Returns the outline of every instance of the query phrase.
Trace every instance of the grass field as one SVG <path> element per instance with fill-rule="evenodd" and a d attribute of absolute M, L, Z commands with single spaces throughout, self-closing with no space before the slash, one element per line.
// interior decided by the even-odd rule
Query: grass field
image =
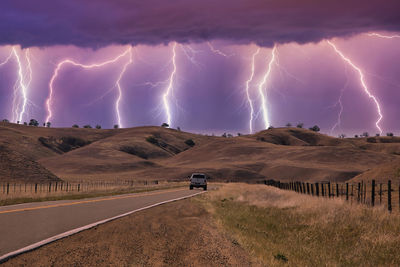
<path fill-rule="evenodd" d="M 369 208 L 365 206 L 355 204 L 351 205 L 340 199 L 333 200 L 316 198 L 261 185 L 229 184 L 224 186 L 220 190 L 206 196 L 203 202 L 213 214 L 221 228 L 229 234 L 254 257 L 266 265 L 315 266 L 325 265 L 330 266 L 398 266 L 400 262 L 400 230 L 400 216 L 396 214 L 390 214 L 382 208 Z"/>
<path fill-rule="evenodd" d="M 7 184 L 2 183 L 0 190 L 0 206 L 10 205 L 23 203 L 73 199 L 80 199 L 114 195 L 152 191 L 156 190 L 176 188 L 186 186 L 188 184 L 184 182 L 161 182 L 156 184 L 154 183 L 128 183 L 124 184 L 120 183 L 98 183 L 68 183 L 68 190 L 66 182 L 62 188 L 60 183 L 32 184 L 16 184 L 12 183 L 8 185 L 9 189 L 7 195 Z"/>

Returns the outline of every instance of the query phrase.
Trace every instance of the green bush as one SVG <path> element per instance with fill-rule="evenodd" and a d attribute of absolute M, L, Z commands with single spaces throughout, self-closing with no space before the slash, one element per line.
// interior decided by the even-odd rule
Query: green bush
<path fill-rule="evenodd" d="M 185 141 L 185 144 L 192 147 L 196 144 L 195 143 L 192 139 L 189 139 Z"/>

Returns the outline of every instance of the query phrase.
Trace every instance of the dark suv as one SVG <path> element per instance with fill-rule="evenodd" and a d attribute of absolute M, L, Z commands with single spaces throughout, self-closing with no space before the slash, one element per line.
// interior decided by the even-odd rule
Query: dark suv
<path fill-rule="evenodd" d="M 197 188 L 201 187 L 205 190 L 207 190 L 207 177 L 205 174 L 199 173 L 193 173 L 190 178 L 190 185 L 189 187 L 191 191 L 195 186 Z"/>

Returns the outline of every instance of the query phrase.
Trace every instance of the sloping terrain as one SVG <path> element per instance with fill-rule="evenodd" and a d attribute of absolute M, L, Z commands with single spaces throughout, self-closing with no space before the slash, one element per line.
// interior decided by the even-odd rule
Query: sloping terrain
<path fill-rule="evenodd" d="M 2 155 L 9 155 L 7 161 L 13 163 L 2 163 L 2 180 L 16 179 L 37 180 L 38 176 L 30 176 L 30 169 L 34 165 L 47 171 L 64 180 L 79 180 L 92 179 L 96 180 L 135 179 L 182 180 L 195 171 L 207 172 L 214 180 L 224 180 L 242 181 L 267 179 L 317 181 L 325 180 L 340 181 L 348 180 L 371 169 L 400 159 L 400 138 L 396 137 L 349 138 L 343 139 L 334 138 L 305 129 L 293 128 L 279 128 L 262 131 L 256 134 L 229 138 L 194 134 L 158 127 L 143 127 L 108 130 L 89 129 L 33 127 L 0 122 L 0 148 L 3 152 Z M 7 165 L 19 170 L 18 175 L 3 172 Z"/>

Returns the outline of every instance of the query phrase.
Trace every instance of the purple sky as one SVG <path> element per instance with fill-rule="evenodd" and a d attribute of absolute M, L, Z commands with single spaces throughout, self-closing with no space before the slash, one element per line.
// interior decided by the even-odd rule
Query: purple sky
<path fill-rule="evenodd" d="M 255 111 L 253 131 L 263 130 L 265 126 L 258 86 L 268 68 L 273 44 L 277 44 L 276 61 L 272 64 L 271 73 L 263 90 L 270 124 L 274 126 L 303 122 L 307 127 L 318 124 L 325 133 L 336 135 L 343 133 L 350 135 L 367 131 L 373 134 L 379 132 L 375 125 L 378 115 L 375 104 L 362 88 L 358 72 L 343 60 L 324 39 L 330 39 L 364 74 L 367 87 L 379 103 L 383 116 L 380 126 L 384 134 L 389 131 L 400 134 L 400 67 L 400 38 L 387 39 L 374 36 L 367 36 L 366 32 L 379 32 L 386 35 L 393 35 L 400 31 L 400 4 L 397 0 L 379 1 L 325 1 L 323 6 L 319 0 L 243 1 L 180 0 L 116 1 L 43 1 L 35 4 L 17 0 L 0 2 L 0 64 L 9 56 L 13 47 L 20 57 L 25 84 L 29 77 L 25 54 L 29 48 L 32 71 L 32 82 L 25 88 L 27 103 L 23 121 L 35 118 L 43 123 L 47 114 L 45 102 L 49 94 L 49 82 L 58 63 L 68 58 L 87 65 L 113 59 L 133 45 L 133 63 L 128 66 L 121 80 L 122 96 L 119 109 L 123 126 L 158 125 L 168 120 L 163 100 L 173 68 L 172 59 L 173 42 L 177 42 L 176 50 L 176 69 L 171 92 L 167 98 L 171 113 L 172 126 L 197 132 L 215 133 L 228 132 L 249 133 L 250 106 L 246 96 L 245 85 L 251 74 L 251 58 L 257 49 L 262 48 L 256 58 L 254 78 L 250 85 L 250 95 Z M 53 113 L 51 121 L 54 126 L 70 126 L 74 124 L 100 124 L 106 129 L 117 123 L 115 104 L 119 94 L 115 84 L 130 56 L 126 56 L 111 64 L 91 70 L 69 65 L 61 68 L 55 81 L 51 108 Z M 14 95 L 14 85 L 18 80 L 18 65 L 14 55 L 6 64 L 0 66 L 0 116 L 12 120 L 14 107 L 19 115 L 23 102 L 23 88 L 18 85 Z M 331 131 L 337 121 L 340 106 L 337 102 L 341 93 L 343 110 L 340 124 Z M 213 52 L 207 42 L 224 54 Z"/>

